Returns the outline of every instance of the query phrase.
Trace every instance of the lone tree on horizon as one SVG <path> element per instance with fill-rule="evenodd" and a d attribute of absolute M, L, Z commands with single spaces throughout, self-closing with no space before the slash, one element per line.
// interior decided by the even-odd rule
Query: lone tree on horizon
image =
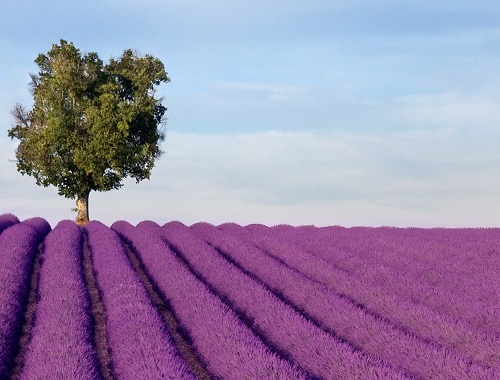
<path fill-rule="evenodd" d="M 30 74 L 32 80 L 30 88 L 34 101 L 32 109 L 28 110 L 18 103 L 11 110 L 17 124 L 7 132 L 9 136 L 20 140 L 16 153 L 18 172 L 34 177 L 37 184 L 45 187 L 52 185 L 57 186 L 59 195 L 76 200 L 77 210 L 76 223 L 85 224 L 89 221 L 88 200 L 91 191 L 108 191 L 123 186 L 122 180 L 127 177 L 135 178 L 137 183 L 144 179 L 149 179 L 155 160 L 161 156 L 159 145 L 164 139 L 163 127 L 166 108 L 162 104 L 162 98 L 155 98 L 156 86 L 170 81 L 161 61 L 149 55 L 142 57 L 132 50 L 126 50 L 118 60 L 112 59 L 105 65 L 95 52 L 82 54 L 72 43 L 61 40 L 59 45 L 55 43 L 47 54 L 40 54 L 35 61 L 39 68 L 38 75 Z"/>

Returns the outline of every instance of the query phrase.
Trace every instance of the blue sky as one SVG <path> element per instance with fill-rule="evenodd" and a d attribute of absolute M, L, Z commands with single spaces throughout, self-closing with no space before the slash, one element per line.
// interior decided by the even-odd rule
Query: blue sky
<path fill-rule="evenodd" d="M 41 215 L 53 224 L 62 219 L 74 219 L 74 201 L 59 197 L 55 188 L 38 188 L 32 178 L 20 176 L 12 162 L 16 145 L 6 135 L 13 121 L 9 111 L 17 101 L 30 106 L 29 73 L 38 70 L 33 60 L 61 39 L 71 41 L 84 52 L 96 51 L 105 62 L 129 47 L 162 59 L 172 81 L 158 90 L 168 108 L 167 138 L 162 147 L 165 152 L 154 169 L 150 180 L 137 184 L 127 179 L 122 190 L 90 194 L 90 217 L 109 224 L 121 218 L 135 223 L 146 218 L 162 223 L 173 219 L 189 224 L 199 221 L 276 224 L 432 226 L 498 226 L 500 222 L 500 64 L 500 3 L 492 1 L 355 1 L 313 0 L 309 1 L 149 0 L 107 0 L 79 2 L 29 0 L 2 4 L 0 15 L 0 49 L 2 53 L 0 76 L 0 212 L 13 212 L 22 219 Z"/>

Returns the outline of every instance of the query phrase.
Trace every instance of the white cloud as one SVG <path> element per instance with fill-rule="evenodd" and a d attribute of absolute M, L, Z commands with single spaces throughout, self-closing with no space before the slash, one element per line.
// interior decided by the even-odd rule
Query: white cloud
<path fill-rule="evenodd" d="M 411 139 L 409 135 L 363 136 L 341 134 L 319 135 L 308 133 L 273 132 L 226 136 L 171 133 L 168 137 L 167 152 L 158 164 L 149 183 L 136 186 L 131 185 L 111 195 L 97 194 L 94 198 L 102 198 L 101 211 L 94 205 L 95 213 L 110 221 L 122 212 L 125 218 L 136 220 L 147 218 L 163 221 L 177 219 L 189 223 L 204 220 L 215 223 L 234 221 L 244 224 L 254 222 L 265 223 L 369 225 L 440 225 L 457 226 L 498 224 L 499 220 L 492 211 L 500 199 L 500 182 L 495 169 L 500 163 L 500 154 L 491 152 L 474 161 L 469 153 L 482 151 L 472 142 L 468 153 L 464 155 L 445 146 L 460 141 L 460 136 L 439 132 L 420 132 L 418 138 Z"/>
<path fill-rule="evenodd" d="M 136 185 L 129 180 L 121 190 L 104 193 L 92 193 L 90 199 L 91 217 L 110 223 L 118 219 L 124 219 L 135 223 L 149 218 L 160 223 L 177 219 L 188 224 L 200 221 L 274 224 L 279 223 L 328 225 L 485 226 L 498 225 L 500 221 L 500 179 L 496 172 L 500 162 L 500 155 L 497 150 L 473 140 L 464 141 L 460 134 L 444 130 L 385 135 L 317 134 L 305 132 L 275 132 L 228 135 L 212 135 L 168 133 L 165 148 L 166 152 L 153 171 L 151 180 Z M 52 224 L 63 218 L 74 218 L 70 211 L 74 201 L 58 199 L 56 189 L 39 189 L 31 178 L 14 177 L 11 168 L 6 173 L 7 164 L 1 161 L 2 182 L 9 181 L 11 189 L 2 198 L 1 208 L 3 212 L 13 212 L 25 217 L 39 215 L 48 218 Z"/>
<path fill-rule="evenodd" d="M 435 125 L 451 127 L 471 127 L 475 128 L 488 127 L 497 127 L 500 123 L 500 99 L 493 95 L 487 96 L 466 96 L 456 93 L 440 93 L 438 94 L 423 94 L 412 96 L 397 97 L 395 107 L 395 116 L 407 125 Z"/>

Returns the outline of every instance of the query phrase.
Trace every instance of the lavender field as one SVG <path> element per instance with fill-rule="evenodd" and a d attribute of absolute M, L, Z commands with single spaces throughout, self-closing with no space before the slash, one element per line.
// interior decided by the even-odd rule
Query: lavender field
<path fill-rule="evenodd" d="M 500 379 L 500 229 L 446 229 L 288 226 L 238 225 L 231 223 L 214 226 L 201 222 L 188 227 L 176 221 L 161 226 L 148 220 L 134 226 L 122 220 L 109 227 L 95 220 L 82 228 L 70 221 L 63 221 L 52 228 L 42 217 L 20 221 L 13 214 L 0 215 L 0 379 L 8 379 L 438 379 Z"/>

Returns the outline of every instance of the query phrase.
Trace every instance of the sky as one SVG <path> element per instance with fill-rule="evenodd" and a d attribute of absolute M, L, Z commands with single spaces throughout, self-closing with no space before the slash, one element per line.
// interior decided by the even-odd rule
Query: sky
<path fill-rule="evenodd" d="M 161 224 L 175 219 L 189 225 L 201 221 L 214 223 L 315 225 L 425 227 L 499 227 L 500 218 L 500 3 L 492 0 L 465 1 L 325 0 L 230 1 L 226 0 L 88 0 L 84 2 L 22 0 L 6 0 L 0 9 L 0 213 L 12 213 L 23 219 L 41 215 L 53 226 L 61 219 L 75 219 L 74 200 L 59 197 L 56 187 L 38 187 L 33 178 L 18 174 L 14 161 L 16 145 L 6 134 L 14 122 L 9 110 L 18 102 L 30 107 L 29 74 L 38 72 L 34 59 L 62 39 L 73 42 L 82 52 L 97 52 L 105 62 L 131 49 L 160 58 L 172 81 L 160 87 L 157 94 L 164 97 L 168 121 L 162 156 L 157 162 L 149 181 L 125 180 L 122 189 L 89 195 L 90 218 L 104 222 L 153 220 Z"/>

